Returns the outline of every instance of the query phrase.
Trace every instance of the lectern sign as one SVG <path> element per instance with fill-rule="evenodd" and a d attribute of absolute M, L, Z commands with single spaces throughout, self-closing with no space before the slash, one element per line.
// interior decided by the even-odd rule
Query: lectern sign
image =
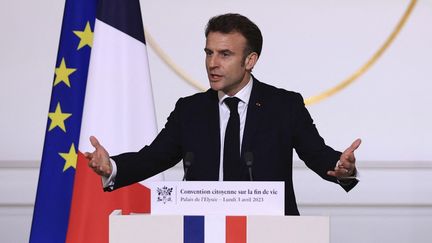
<path fill-rule="evenodd" d="M 210 181 L 200 182 L 195 181 L 191 182 L 171 182 L 162 181 L 158 182 L 149 182 L 145 184 L 151 189 L 151 214 L 158 215 L 225 215 L 284 215 L 284 186 L 283 182 L 219 182 Z"/>

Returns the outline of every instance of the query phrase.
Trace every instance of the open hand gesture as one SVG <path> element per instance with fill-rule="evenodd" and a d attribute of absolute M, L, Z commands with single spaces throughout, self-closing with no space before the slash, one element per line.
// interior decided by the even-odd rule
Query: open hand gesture
<path fill-rule="evenodd" d="M 355 178 L 356 167 L 355 164 L 356 160 L 354 155 L 354 151 L 359 147 L 361 143 L 361 139 L 357 139 L 352 143 L 353 144 L 349 147 L 341 154 L 340 159 L 335 168 L 333 171 L 328 171 L 327 174 L 331 176 L 337 177 L 339 179 L 348 179 Z"/>
<path fill-rule="evenodd" d="M 91 153 L 86 151 L 85 156 L 89 161 L 88 164 L 89 167 L 93 169 L 94 172 L 101 176 L 108 177 L 110 176 L 112 172 L 112 168 L 108 153 L 105 149 L 94 136 L 90 136 L 90 141 L 92 145 L 95 149 L 95 151 Z"/>

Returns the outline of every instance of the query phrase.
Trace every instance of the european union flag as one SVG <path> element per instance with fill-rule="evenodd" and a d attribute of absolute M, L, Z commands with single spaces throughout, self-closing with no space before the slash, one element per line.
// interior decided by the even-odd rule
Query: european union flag
<path fill-rule="evenodd" d="M 67 233 L 73 188 L 83 107 L 91 49 L 93 38 L 93 31 L 96 12 L 97 0 L 68 0 L 65 4 L 65 8 L 54 78 L 44 145 L 34 212 L 30 238 L 30 242 L 65 242 Z"/>

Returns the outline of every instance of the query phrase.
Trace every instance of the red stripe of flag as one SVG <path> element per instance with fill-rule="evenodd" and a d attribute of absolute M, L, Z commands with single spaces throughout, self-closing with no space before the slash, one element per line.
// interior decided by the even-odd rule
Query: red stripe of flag
<path fill-rule="evenodd" d="M 227 216 L 226 219 L 226 243 L 246 243 L 247 241 L 247 217 L 245 216 Z"/>
<path fill-rule="evenodd" d="M 67 235 L 67 242 L 75 243 L 76 242 L 109 242 L 108 236 L 109 214 L 116 209 L 122 209 L 123 212 L 150 213 L 150 190 L 142 185 L 137 183 L 130 186 L 119 189 L 109 193 L 103 191 L 100 176 L 96 175 L 87 165 L 88 161 L 82 153 L 78 153 L 78 157 L 73 196 L 74 203 L 72 204 Z"/>

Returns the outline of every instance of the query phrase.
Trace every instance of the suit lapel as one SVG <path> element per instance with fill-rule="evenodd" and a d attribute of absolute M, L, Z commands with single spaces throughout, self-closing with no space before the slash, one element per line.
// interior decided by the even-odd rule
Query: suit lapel
<path fill-rule="evenodd" d="M 251 95 L 249 101 L 245 126 L 243 136 L 241 154 L 242 158 L 245 152 L 251 151 L 251 140 L 252 142 L 256 130 L 259 124 L 260 119 L 262 112 L 263 106 L 262 93 L 260 87 L 260 83 L 257 79 L 253 78 L 253 85 Z"/>
<path fill-rule="evenodd" d="M 209 144 L 208 145 L 207 157 L 210 162 L 211 160 L 211 167 L 214 167 L 217 174 L 215 175 L 217 180 L 219 174 L 220 154 L 220 124 L 218 99 L 217 92 L 213 91 L 214 90 L 209 90 L 209 104 L 210 108 L 206 110 L 208 111 L 207 117 L 209 118 L 207 122 L 208 127 L 208 131 L 211 131 L 210 136 L 208 139 Z"/>

